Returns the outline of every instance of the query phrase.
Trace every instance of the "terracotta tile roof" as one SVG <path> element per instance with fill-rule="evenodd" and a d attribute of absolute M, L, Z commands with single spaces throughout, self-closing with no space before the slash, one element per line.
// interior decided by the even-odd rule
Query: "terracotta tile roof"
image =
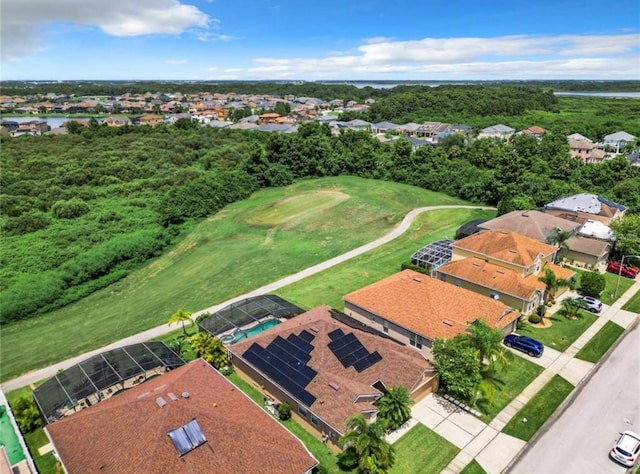
<path fill-rule="evenodd" d="M 453 247 L 454 249 L 458 248 L 473 252 L 481 256 L 485 256 L 526 267 L 532 266 L 538 256 L 545 257 L 552 254 L 558 250 L 555 246 L 538 241 L 512 231 L 501 229 L 487 230 L 454 242 Z"/>
<path fill-rule="evenodd" d="M 363 411 L 377 410 L 370 402 L 354 402 L 358 395 L 382 394 L 371 386 L 380 379 L 386 386 L 405 386 L 411 393 L 421 381 L 425 370 L 431 368 L 431 364 L 417 351 L 393 341 L 352 328 L 331 317 L 329 306 L 321 306 L 295 317 L 245 341 L 229 346 L 234 357 L 240 357 L 254 343 L 266 348 L 278 335 L 286 339 L 291 333 L 298 335 L 305 329 L 316 337 L 310 342 L 314 347 L 310 354 L 311 358 L 307 364 L 318 373 L 306 387 L 307 391 L 317 398 L 311 405 L 310 410 L 340 433 L 344 433 L 346 429 L 345 420 Z M 339 328 L 345 333 L 353 333 L 370 353 L 377 351 L 382 356 L 381 360 L 359 373 L 352 366 L 345 369 L 327 345 L 331 342 L 328 333 Z M 335 384 L 339 389 L 331 388 L 330 383 Z"/>
<path fill-rule="evenodd" d="M 55 447 L 69 473 L 220 473 L 243 472 L 268 473 L 304 473 L 318 463 L 298 439 L 205 362 L 199 359 L 47 426 Z M 180 457 L 167 433 L 186 424 L 195 417 L 208 441 Z M 159 396 L 167 403 L 161 408 L 157 402 Z M 179 398 L 175 401 L 168 397 L 171 392 Z M 183 398 L 183 392 L 188 392 L 189 398 Z"/>
<path fill-rule="evenodd" d="M 450 338 L 464 331 L 470 322 L 482 317 L 492 327 L 501 328 L 519 317 L 518 311 L 512 311 L 503 303 L 448 283 L 443 282 L 411 270 L 405 270 L 345 296 L 344 300 L 385 318 L 429 339 L 442 338 Z"/>
<path fill-rule="evenodd" d="M 546 268 L 550 269 L 555 274 L 558 279 L 568 279 L 574 276 L 576 272 L 574 270 L 551 263 L 547 263 L 543 268 L 541 273 L 537 276 L 543 276 Z"/>
<path fill-rule="evenodd" d="M 510 230 L 544 243 L 548 237 L 552 236 L 557 229 L 565 231 L 576 231 L 581 225 L 580 223 L 569 221 L 553 215 L 534 210 L 516 210 L 477 225 L 479 228 L 492 230 L 503 229 Z"/>
<path fill-rule="evenodd" d="M 536 291 L 544 291 L 545 285 L 537 280 L 531 280 L 522 276 L 518 273 L 512 270 L 487 262 L 478 258 L 468 258 L 460 260 L 454 261 L 438 267 L 437 272 L 445 274 L 489 288 L 505 294 L 511 295 L 523 300 L 528 301 L 532 299 Z"/>

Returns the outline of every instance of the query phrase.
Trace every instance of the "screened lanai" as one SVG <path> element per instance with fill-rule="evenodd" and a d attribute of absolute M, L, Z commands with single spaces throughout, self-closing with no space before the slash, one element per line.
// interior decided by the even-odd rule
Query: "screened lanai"
<path fill-rule="evenodd" d="M 232 330 L 239 329 L 253 324 L 262 322 L 266 317 L 279 318 L 289 318 L 302 314 L 304 310 L 276 295 L 263 295 L 255 297 L 248 298 L 228 306 L 213 314 L 199 323 L 199 328 L 214 336 L 218 336 Z"/>
<path fill-rule="evenodd" d="M 451 261 L 453 240 L 446 239 L 431 243 L 423 247 L 414 253 L 411 258 L 411 263 L 432 272 L 438 267 Z"/>
<path fill-rule="evenodd" d="M 122 347 L 96 355 L 59 373 L 32 391 L 37 404 L 47 424 L 48 423 L 105 399 L 120 391 L 140 383 L 151 377 L 158 375 L 184 364 L 183 360 L 162 342 L 147 342 Z"/>

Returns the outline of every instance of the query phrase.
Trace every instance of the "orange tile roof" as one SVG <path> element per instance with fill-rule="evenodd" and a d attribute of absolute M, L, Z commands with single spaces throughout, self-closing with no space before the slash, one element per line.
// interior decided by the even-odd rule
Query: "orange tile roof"
<path fill-rule="evenodd" d="M 278 335 L 286 339 L 292 333 L 298 335 L 305 329 L 313 335 L 311 357 L 307 364 L 318 373 L 306 387 L 307 391 L 317 398 L 310 407 L 311 411 L 341 433 L 346 431 L 345 420 L 363 411 L 378 410 L 369 402 L 355 402 L 358 395 L 382 394 L 371 385 L 380 380 L 387 386 L 405 386 L 410 394 L 420 383 L 425 370 L 433 366 L 417 351 L 391 340 L 353 328 L 331 317 L 331 308 L 324 305 L 297 316 L 247 340 L 232 345 L 229 349 L 235 357 L 240 357 L 254 343 L 266 348 Z M 383 359 L 361 372 L 357 372 L 352 366 L 345 368 L 329 348 L 330 339 L 328 333 L 339 328 L 345 333 L 353 332 L 370 353 L 377 351 Z M 338 391 L 331 387 L 330 383 L 337 384 Z"/>
<path fill-rule="evenodd" d="M 437 268 L 437 272 L 452 276 L 506 294 L 516 297 L 525 301 L 530 301 L 534 296 L 536 291 L 544 291 L 545 285 L 537 280 L 537 277 L 533 280 L 523 277 L 516 271 L 493 264 L 478 258 L 473 257 L 450 262 Z"/>
<path fill-rule="evenodd" d="M 544 269 L 547 268 L 554 272 L 558 279 L 568 279 L 574 276 L 576 273 L 574 270 L 551 263 L 546 263 L 539 277 L 544 275 Z"/>
<path fill-rule="evenodd" d="M 223 473 L 242 472 L 299 474 L 309 471 L 318 463 L 300 441 L 271 416 L 200 358 L 186 365 L 144 383 L 47 426 L 55 447 L 69 473 Z M 195 418 L 208 441 L 180 457 L 167 432 L 182 426 Z M 157 403 L 158 396 L 167 403 L 161 408 Z M 179 397 L 175 401 L 168 397 L 169 391 Z M 183 398 L 183 392 L 188 392 L 189 398 Z"/>
<path fill-rule="evenodd" d="M 429 339 L 442 338 L 450 338 L 464 331 L 470 322 L 482 318 L 493 328 L 502 328 L 517 318 L 520 314 L 500 302 L 473 292 L 438 280 L 411 270 L 405 270 L 345 296 L 344 300 L 385 318 Z"/>
<path fill-rule="evenodd" d="M 538 256 L 546 257 L 556 252 L 557 247 L 530 238 L 512 231 L 501 229 L 494 230 L 486 230 L 457 241 L 453 243 L 452 247 L 462 249 L 473 252 L 481 256 L 485 256 L 511 263 L 517 265 L 527 267 L 532 266 Z"/>

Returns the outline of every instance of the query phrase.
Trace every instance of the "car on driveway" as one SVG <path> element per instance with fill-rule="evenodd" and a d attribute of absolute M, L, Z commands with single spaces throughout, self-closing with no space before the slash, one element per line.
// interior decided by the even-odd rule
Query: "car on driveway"
<path fill-rule="evenodd" d="M 640 452 L 640 435 L 631 431 L 623 431 L 620 435 L 610 453 L 610 456 L 616 461 L 628 467 L 633 467 L 637 460 Z"/>
<path fill-rule="evenodd" d="M 599 299 L 589 296 L 583 296 L 575 299 L 581 307 L 593 313 L 599 313 L 602 309 L 602 303 Z"/>
<path fill-rule="evenodd" d="M 607 266 L 607 271 L 613 273 L 629 278 L 635 279 L 638 273 L 635 269 L 635 267 L 630 267 L 615 261 L 610 261 Z"/>
<path fill-rule="evenodd" d="M 524 352 L 533 357 L 541 357 L 544 351 L 544 345 L 540 342 L 530 337 L 513 334 L 510 334 L 505 337 L 503 341 L 505 345 Z"/>

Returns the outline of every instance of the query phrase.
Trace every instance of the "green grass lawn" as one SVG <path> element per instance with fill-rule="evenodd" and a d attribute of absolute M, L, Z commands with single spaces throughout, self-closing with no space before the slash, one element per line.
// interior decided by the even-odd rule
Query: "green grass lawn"
<path fill-rule="evenodd" d="M 598 298 L 605 304 L 610 305 L 614 302 L 632 286 L 635 282 L 634 280 L 623 277 L 618 278 L 618 275 L 610 272 L 605 272 L 604 275 L 606 284 L 604 289 Z M 579 276 L 587 270 L 570 267 L 574 270 L 576 270 L 576 278 L 579 283 Z M 616 287 L 618 287 L 617 295 L 615 295 Z"/>
<path fill-rule="evenodd" d="M 452 238 L 457 228 L 463 223 L 469 220 L 481 218 L 489 219 L 496 215 L 494 211 L 487 211 L 463 209 L 433 211 L 420 215 L 405 234 L 386 244 L 343 263 L 278 290 L 277 294 L 301 307 L 309 309 L 322 304 L 327 304 L 342 311 L 343 305 L 342 297 L 350 292 L 400 271 L 402 262 L 408 262 L 413 252 L 428 243 L 445 238 Z"/>
<path fill-rule="evenodd" d="M 460 473 L 461 474 L 486 474 L 486 472 L 474 458 Z"/>
<path fill-rule="evenodd" d="M 5 381 L 30 370 L 46 366 L 164 323 L 178 307 L 188 311 L 197 311 L 272 282 L 376 239 L 394 228 L 409 210 L 421 206 L 464 203 L 459 199 L 401 184 L 345 176 L 333 178 L 304 180 L 287 187 L 261 190 L 246 200 L 235 203 L 197 225 L 182 240 L 159 257 L 122 280 L 62 309 L 37 317 L 3 326 L 0 336 L 0 380 Z M 492 214 L 469 211 L 465 213 L 451 213 L 461 220 L 450 219 L 447 236 L 452 237 L 452 230 L 466 219 L 488 217 Z M 425 243 L 434 240 L 427 227 L 419 240 L 414 227 L 414 242 Z M 412 246 L 397 254 L 403 258 L 396 262 L 396 268 L 416 250 Z M 305 214 L 294 202 L 298 197 L 315 212 Z M 274 217 L 274 207 L 295 215 Z M 336 300 L 344 293 L 337 287 Z M 434 231 L 443 228 L 436 221 Z"/>
<path fill-rule="evenodd" d="M 632 311 L 630 312 L 640 313 L 640 291 L 637 291 L 631 298 L 622 308 L 623 310 Z"/>
<path fill-rule="evenodd" d="M 56 460 L 52 452 L 44 455 L 39 455 L 38 449 L 50 442 L 42 427 L 24 436 L 27 445 L 29 449 L 37 469 L 40 474 L 56 474 Z"/>
<path fill-rule="evenodd" d="M 389 470 L 389 474 L 435 473 L 441 472 L 459 452 L 458 448 L 422 424 L 418 423 L 395 443 L 396 459 L 394 466 Z"/>
<path fill-rule="evenodd" d="M 575 357 L 587 361 L 595 363 L 604 355 L 611 346 L 624 332 L 624 328 L 608 320 L 604 325 L 583 348 L 579 350 Z"/>
<path fill-rule="evenodd" d="M 573 385 L 557 374 L 512 418 L 502 430 L 506 434 L 516 437 L 528 442 L 531 438 L 560 405 L 573 389 Z"/>
<path fill-rule="evenodd" d="M 513 355 L 509 365 L 505 371 L 502 367 L 498 366 L 496 373 L 494 384 L 489 384 L 484 380 L 483 386 L 494 386 L 487 397 L 481 397 L 476 403 L 476 407 L 482 412 L 481 420 L 487 423 L 491 421 L 497 414 L 526 388 L 543 370 L 543 368 L 530 361 L 525 359 L 526 356 Z"/>
<path fill-rule="evenodd" d="M 561 314 L 561 312 L 557 312 L 549 318 L 552 323 L 551 327 L 541 328 L 535 327 L 525 322 L 522 327 L 518 332 L 538 340 L 546 346 L 554 349 L 563 352 L 592 324 L 597 320 L 598 316 L 586 311 L 580 311 L 580 315 L 578 319 L 572 320 L 568 319 Z"/>

